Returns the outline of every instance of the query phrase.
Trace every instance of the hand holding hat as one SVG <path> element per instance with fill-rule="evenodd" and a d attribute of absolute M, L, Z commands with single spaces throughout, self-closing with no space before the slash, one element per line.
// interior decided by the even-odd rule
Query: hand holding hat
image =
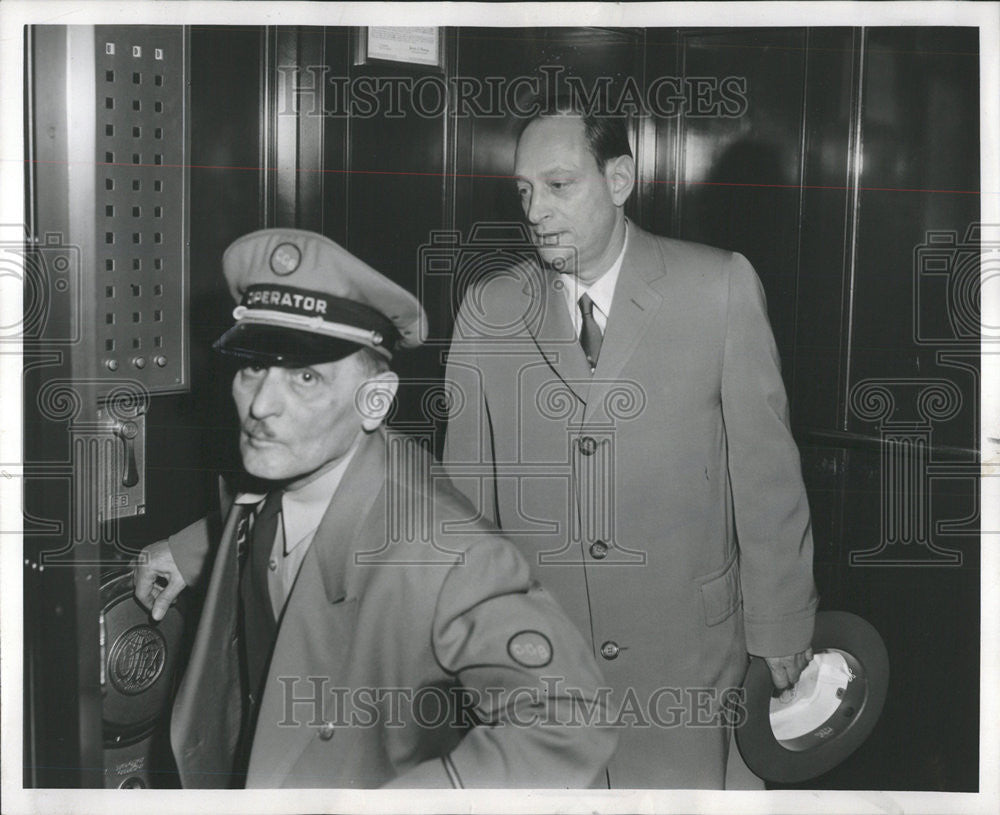
<path fill-rule="evenodd" d="M 767 780 L 786 783 L 803 781 L 823 774 L 839 764 L 858 748 L 872 731 L 882 711 L 888 688 L 889 662 L 885 646 L 877 631 L 862 618 L 844 612 L 822 612 L 817 615 L 811 650 L 815 652 L 791 691 L 775 697 L 770 668 L 763 659 L 754 656 L 744 681 L 746 719 L 735 729 L 737 745 L 748 767 L 757 775 Z"/>

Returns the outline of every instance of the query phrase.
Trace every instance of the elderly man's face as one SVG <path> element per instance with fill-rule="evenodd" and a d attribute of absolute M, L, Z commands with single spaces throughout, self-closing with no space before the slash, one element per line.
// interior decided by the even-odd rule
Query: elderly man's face
<path fill-rule="evenodd" d="M 374 401 L 359 392 L 360 388 L 378 387 L 378 380 L 391 389 L 387 402 L 391 402 L 396 380 L 394 374 L 383 374 L 372 379 L 358 352 L 338 361 L 298 368 L 254 365 L 244 367 L 235 375 L 232 390 L 241 423 L 240 448 L 245 469 L 252 475 L 268 480 L 289 481 L 291 488 L 305 483 L 334 466 L 351 448 L 362 429 L 375 429 L 386 411 L 379 412 L 380 403 L 375 401 L 377 415 L 359 411 Z"/>
<path fill-rule="evenodd" d="M 577 274 L 586 282 L 590 282 L 609 268 L 614 262 L 618 247 L 612 246 L 612 237 L 616 226 L 623 216 L 615 199 L 615 181 L 611 162 L 602 173 L 587 145 L 583 121 L 578 116 L 563 115 L 537 119 L 525 129 L 518 143 L 515 160 L 518 193 L 541 257 L 558 271 Z M 577 268 L 572 268 L 574 249 L 576 253 Z"/>

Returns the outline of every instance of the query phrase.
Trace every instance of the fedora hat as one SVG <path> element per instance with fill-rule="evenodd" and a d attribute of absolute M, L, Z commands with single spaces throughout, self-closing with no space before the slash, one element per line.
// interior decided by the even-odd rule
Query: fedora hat
<path fill-rule="evenodd" d="M 846 612 L 830 611 L 817 614 L 812 644 L 813 659 L 792 688 L 776 697 L 770 672 L 764 659 L 753 656 L 743 684 L 745 716 L 736 729 L 737 746 L 748 767 L 764 780 L 785 783 L 799 782 L 827 773 L 854 752 L 870 734 L 880 716 L 886 696 L 889 676 L 889 661 L 885 645 L 877 631 L 862 618 Z"/>

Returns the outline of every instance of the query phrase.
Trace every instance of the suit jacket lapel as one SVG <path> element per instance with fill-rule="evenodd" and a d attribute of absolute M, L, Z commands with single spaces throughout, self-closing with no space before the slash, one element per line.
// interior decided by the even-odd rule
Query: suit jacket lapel
<path fill-rule="evenodd" d="M 590 395 L 587 418 L 591 418 L 591 412 L 603 404 L 609 391 L 622 385 L 620 378 L 621 371 L 636 349 L 662 304 L 662 295 L 650 284 L 665 274 L 664 260 L 651 236 L 630 221 L 628 244 L 613 299 L 612 304 Z"/>
<path fill-rule="evenodd" d="M 313 548 L 317 556 L 320 573 L 328 602 L 334 603 L 344 599 L 351 589 L 347 580 L 356 564 L 353 555 L 363 545 L 359 538 L 360 530 L 383 493 L 385 484 L 387 447 L 384 430 L 380 430 L 365 436 L 351 461 L 314 537 Z"/>
<path fill-rule="evenodd" d="M 236 539 L 239 523 L 245 512 L 237 506 L 227 517 L 189 662 L 176 697 L 171 722 L 171 740 L 184 787 L 227 787 L 242 719 L 236 630 L 238 571 Z"/>
<path fill-rule="evenodd" d="M 312 740 L 319 739 L 319 726 L 344 712 L 336 710 L 332 688 L 344 687 L 350 662 L 357 607 L 357 598 L 343 597 L 335 603 L 324 602 L 325 591 L 316 551 L 311 548 L 304 559 L 296 585 L 282 620 L 259 716 L 247 776 L 247 787 L 281 787 Z"/>
<path fill-rule="evenodd" d="M 523 313 L 530 315 L 530 319 L 525 319 L 525 324 L 543 355 L 552 369 L 582 401 L 586 402 L 591 378 L 590 369 L 575 332 L 567 307 L 564 295 L 560 290 L 561 282 L 556 274 L 543 269 L 536 263 L 527 268 L 529 277 L 523 292 L 527 298 L 536 297 L 540 299 L 541 308 L 536 310 L 528 309 Z"/>
<path fill-rule="evenodd" d="M 319 695 L 320 704 L 330 699 L 329 689 L 343 684 L 350 658 L 357 604 L 353 576 L 356 566 L 353 554 L 366 548 L 377 548 L 386 542 L 361 538 L 361 529 L 371 513 L 380 509 L 376 502 L 384 492 L 386 443 L 382 431 L 363 438 L 317 530 L 303 563 L 281 620 L 254 740 L 247 778 L 247 787 L 279 787 L 312 740 L 318 738 L 317 726 L 324 711 L 310 701 L 289 706 L 288 699 Z M 321 677 L 327 684 L 318 691 L 308 677 Z"/>

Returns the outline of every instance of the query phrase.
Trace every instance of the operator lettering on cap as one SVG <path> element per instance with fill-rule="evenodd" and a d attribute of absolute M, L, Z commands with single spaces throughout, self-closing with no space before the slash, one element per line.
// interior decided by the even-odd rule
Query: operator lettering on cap
<path fill-rule="evenodd" d="M 184 787 L 584 787 L 595 782 L 613 752 L 616 738 L 596 714 L 582 723 L 572 708 L 582 701 L 599 709 L 600 676 L 589 647 L 512 546 L 489 526 L 468 522 L 476 513 L 445 478 L 437 476 L 423 447 L 383 429 L 400 380 L 389 365 L 396 350 L 419 345 L 425 314 L 415 297 L 321 234 L 291 229 L 268 229 L 239 238 L 224 254 L 223 271 L 236 304 L 234 325 L 215 343 L 221 353 L 239 361 L 231 389 L 240 420 L 240 450 L 245 471 L 267 485 L 261 494 L 239 494 L 228 513 L 221 540 L 213 540 L 205 520 L 145 549 L 134 570 L 136 595 L 158 621 L 183 587 L 201 583 L 207 592 L 189 663 L 174 701 L 171 742 Z M 430 505 L 430 533 L 411 543 L 391 540 L 401 513 Z"/>

